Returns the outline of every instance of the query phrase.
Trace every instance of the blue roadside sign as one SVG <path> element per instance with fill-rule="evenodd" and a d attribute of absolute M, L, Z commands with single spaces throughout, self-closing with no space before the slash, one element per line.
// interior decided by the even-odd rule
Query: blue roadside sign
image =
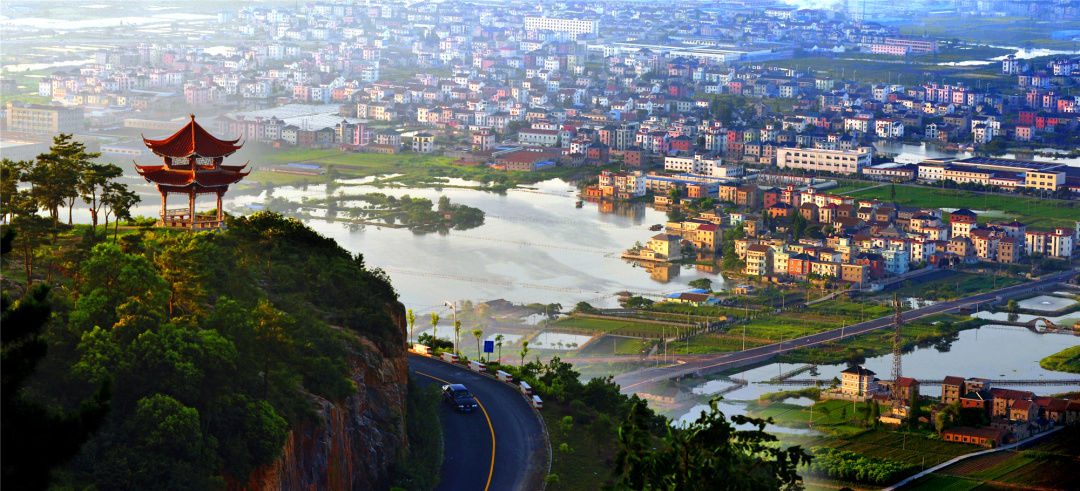
<path fill-rule="evenodd" d="M 484 343 L 484 347 L 483 351 L 486 353 L 493 353 L 494 351 L 494 341 L 489 340 L 485 340 Z"/>

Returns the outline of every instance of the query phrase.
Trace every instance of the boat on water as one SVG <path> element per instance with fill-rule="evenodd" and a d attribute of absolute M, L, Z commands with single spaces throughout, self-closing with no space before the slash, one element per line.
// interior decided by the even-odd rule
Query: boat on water
<path fill-rule="evenodd" d="M 656 224 L 651 226 L 648 228 L 652 231 L 658 231 L 662 229 L 663 227 L 664 226 L 660 224 Z"/>
<path fill-rule="evenodd" d="M 582 208 L 583 206 L 583 202 L 582 200 L 578 200 L 575 205 L 576 208 Z"/>

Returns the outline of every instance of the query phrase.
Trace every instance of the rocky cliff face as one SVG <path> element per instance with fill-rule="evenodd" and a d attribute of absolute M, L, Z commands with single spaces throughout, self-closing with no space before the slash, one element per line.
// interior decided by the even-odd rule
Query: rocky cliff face
<path fill-rule="evenodd" d="M 384 489 L 389 487 L 391 465 L 403 459 L 405 448 L 405 404 L 407 392 L 407 361 L 405 348 L 399 343 L 394 346 L 401 348 L 392 353 L 381 352 L 376 344 L 356 334 L 351 346 L 350 364 L 353 378 L 358 388 L 357 394 L 344 400 L 334 402 L 313 396 L 313 403 L 319 416 L 318 422 L 300 422 L 289 432 L 282 454 L 276 461 L 255 471 L 243 489 L 256 490 L 313 490 Z M 405 332 L 404 307 L 398 303 L 388 308 L 395 323 Z"/>

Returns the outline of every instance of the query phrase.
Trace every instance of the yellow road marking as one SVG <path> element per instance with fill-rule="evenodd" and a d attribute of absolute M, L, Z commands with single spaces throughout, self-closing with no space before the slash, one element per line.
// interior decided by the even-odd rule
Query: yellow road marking
<path fill-rule="evenodd" d="M 495 436 L 492 424 L 489 416 L 484 406 L 474 394 L 474 399 L 480 407 L 484 415 L 488 425 L 491 436 L 491 459 L 487 481 L 484 490 L 486 491 L 489 489 L 493 475 L 495 456 Z M 449 385 L 451 382 L 415 369 L 415 373 L 422 375 Z"/>

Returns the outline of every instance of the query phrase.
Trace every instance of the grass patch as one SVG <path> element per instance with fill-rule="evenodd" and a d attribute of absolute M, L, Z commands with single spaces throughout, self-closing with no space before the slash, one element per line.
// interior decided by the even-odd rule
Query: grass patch
<path fill-rule="evenodd" d="M 595 340 L 577 353 L 577 356 L 643 355 L 648 353 L 652 346 L 656 344 L 657 340 L 617 336 L 609 336 L 605 335 Z"/>
<path fill-rule="evenodd" d="M 900 297 L 913 297 L 937 300 L 949 300 L 968 296 L 1022 283 L 1021 279 L 1010 276 L 998 276 L 996 281 L 984 274 L 961 272 L 946 277 L 929 280 L 910 280 L 903 282 L 895 291 Z"/>
<path fill-rule="evenodd" d="M 695 335 L 684 341 L 674 342 L 669 345 L 669 352 L 677 354 L 705 354 L 736 351 L 743 350 L 743 342 L 740 329 L 736 329 L 732 334 L 726 334 L 708 333 Z M 766 344 L 767 341 L 750 338 L 746 338 L 745 347 L 750 348 Z"/>
<path fill-rule="evenodd" d="M 994 210 L 1002 212 L 992 215 L 980 215 L 980 221 L 1016 218 L 1030 227 L 1047 229 L 1060 226 L 1071 227 L 1080 219 L 1080 204 L 1073 200 L 1056 200 L 1019 196 L 997 195 L 952 189 L 944 189 L 916 186 L 903 186 L 898 186 L 895 199 L 890 198 L 889 187 L 873 188 L 851 194 L 858 198 L 873 198 L 893 201 L 900 205 L 917 206 L 931 208 L 969 208 L 975 210 Z"/>
<path fill-rule="evenodd" d="M 1040 360 L 1040 366 L 1045 369 L 1062 372 L 1075 373 L 1080 373 L 1080 346 L 1074 346 L 1044 358 Z"/>
<path fill-rule="evenodd" d="M 591 331 L 611 332 L 630 337 L 659 337 L 665 334 L 674 336 L 676 326 L 671 326 L 630 320 L 593 318 L 572 316 L 560 319 L 550 324 L 552 328 L 574 329 L 578 330 Z"/>

